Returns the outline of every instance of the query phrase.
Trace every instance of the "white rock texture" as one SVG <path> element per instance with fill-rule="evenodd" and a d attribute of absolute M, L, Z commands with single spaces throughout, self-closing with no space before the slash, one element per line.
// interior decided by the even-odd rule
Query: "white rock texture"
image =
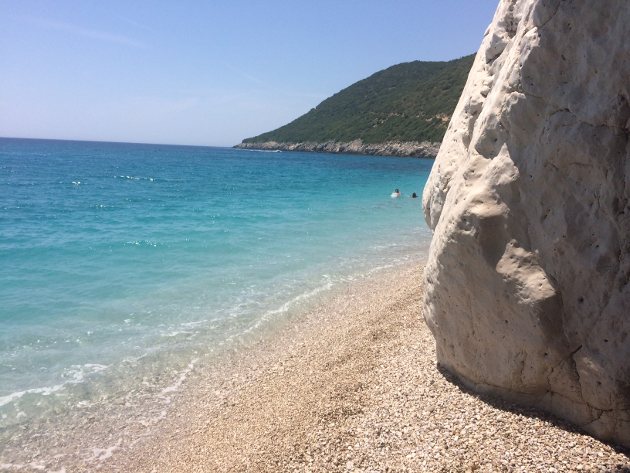
<path fill-rule="evenodd" d="M 630 2 L 626 0 L 502 0 L 486 34 L 438 155 L 423 196 L 424 217 L 434 232 L 425 278 L 424 316 L 436 339 L 438 361 L 473 388 L 544 408 L 577 424 L 596 437 L 630 447 L 630 35 Z"/>

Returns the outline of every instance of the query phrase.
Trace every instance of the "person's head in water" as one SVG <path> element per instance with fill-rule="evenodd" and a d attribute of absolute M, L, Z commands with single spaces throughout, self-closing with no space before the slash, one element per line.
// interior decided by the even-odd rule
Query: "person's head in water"
<path fill-rule="evenodd" d="M 417 198 L 417 196 L 415 192 L 414 192 L 411 197 L 412 198 Z"/>
<path fill-rule="evenodd" d="M 395 189 L 395 193 L 398 194 L 399 194 L 399 190 L 397 189 Z"/>

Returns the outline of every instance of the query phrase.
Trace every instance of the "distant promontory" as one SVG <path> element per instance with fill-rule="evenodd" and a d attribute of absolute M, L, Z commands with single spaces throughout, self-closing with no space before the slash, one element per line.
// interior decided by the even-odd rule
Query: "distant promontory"
<path fill-rule="evenodd" d="M 446 62 L 427 62 L 417 61 L 395 65 L 356 83 L 328 98 L 307 113 L 288 124 L 277 129 L 245 140 L 234 148 L 249 149 L 354 154 L 431 158 L 436 156 L 452 115 L 462 92 L 474 59 L 473 55 Z"/>

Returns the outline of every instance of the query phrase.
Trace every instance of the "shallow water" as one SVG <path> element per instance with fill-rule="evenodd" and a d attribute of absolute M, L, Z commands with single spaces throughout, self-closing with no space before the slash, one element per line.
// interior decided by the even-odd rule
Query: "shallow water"
<path fill-rule="evenodd" d="M 33 140 L 0 139 L 0 427 L 58 414 L 72 406 L 121 397 L 155 383 L 176 388 L 191 364 L 228 346 L 245 346 L 288 318 L 298 315 L 332 294 L 341 283 L 370 272 L 424 257 L 431 237 L 422 217 L 421 200 L 407 198 L 413 191 L 420 195 L 432 166 L 431 160 L 301 153 L 275 153 L 219 148 Z M 402 197 L 390 197 L 396 187 L 403 193 Z"/>

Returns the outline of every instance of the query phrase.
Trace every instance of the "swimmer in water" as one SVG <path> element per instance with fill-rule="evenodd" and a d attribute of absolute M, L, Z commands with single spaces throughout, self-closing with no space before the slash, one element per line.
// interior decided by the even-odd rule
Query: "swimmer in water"
<path fill-rule="evenodd" d="M 417 198 L 417 196 L 415 192 L 414 192 L 410 198 Z"/>
<path fill-rule="evenodd" d="M 395 196 L 396 197 L 401 195 L 401 194 L 398 189 L 395 189 L 395 193 L 394 191 L 393 196 Z"/>

